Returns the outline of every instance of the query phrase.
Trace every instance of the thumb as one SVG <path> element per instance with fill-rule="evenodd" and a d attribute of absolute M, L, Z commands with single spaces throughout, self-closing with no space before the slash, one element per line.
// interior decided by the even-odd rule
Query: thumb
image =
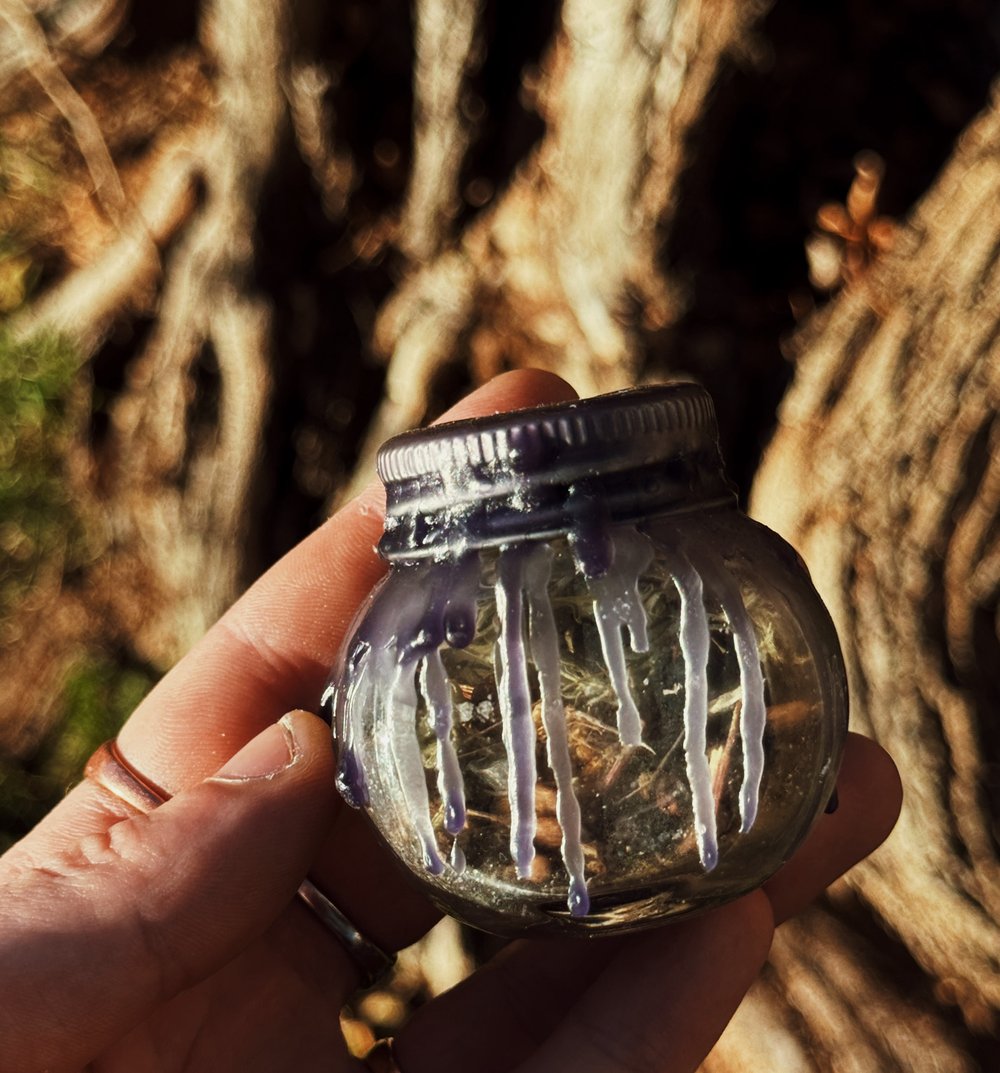
<path fill-rule="evenodd" d="M 0 1019 L 0 1071 L 78 1069 L 144 1018 L 156 1005 L 211 974 L 263 933 L 289 902 L 319 848 L 333 813 L 333 760 L 328 728 L 317 717 L 297 711 L 261 732 L 214 775 L 151 812 L 116 821 L 112 816 L 68 847 L 63 839 L 30 836 L 0 864 Z M 60 808 L 73 808 L 72 794 Z"/>

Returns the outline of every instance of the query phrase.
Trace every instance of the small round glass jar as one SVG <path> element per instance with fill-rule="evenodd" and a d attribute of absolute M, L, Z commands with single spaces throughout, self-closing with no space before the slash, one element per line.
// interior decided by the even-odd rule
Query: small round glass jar
<path fill-rule="evenodd" d="M 831 797 L 847 725 L 846 679 L 835 631 L 799 557 L 779 536 L 741 514 L 723 470 L 712 400 L 699 386 L 680 383 L 438 426 L 396 437 L 381 448 L 377 467 L 388 492 L 385 532 L 378 548 L 391 568 L 360 610 L 324 696 L 338 747 L 338 786 L 349 803 L 365 809 L 383 838 L 440 908 L 474 926 L 500 933 L 603 933 L 654 924 L 668 917 L 721 904 L 759 886 L 791 856 Z"/>

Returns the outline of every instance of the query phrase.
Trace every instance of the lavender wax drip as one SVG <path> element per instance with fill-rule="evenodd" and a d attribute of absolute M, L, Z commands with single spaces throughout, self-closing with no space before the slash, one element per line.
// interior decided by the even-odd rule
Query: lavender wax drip
<path fill-rule="evenodd" d="M 588 576 L 587 563 L 577 554 L 578 565 L 587 580 L 588 588 L 594 602 L 594 613 L 605 662 L 618 703 L 617 722 L 620 741 L 625 746 L 642 745 L 642 726 L 629 681 L 622 638 L 622 626 L 628 629 L 631 651 L 638 653 L 648 652 L 647 621 L 638 588 L 639 576 L 650 566 L 654 553 L 650 540 L 632 528 L 622 528 L 610 532 L 610 556 L 600 576 Z"/>
<path fill-rule="evenodd" d="M 350 682 L 343 704 L 338 704 L 334 713 L 334 736 L 338 746 L 337 786 L 344 797 L 353 807 L 366 807 L 369 800 L 367 775 L 358 757 L 358 748 L 361 742 L 361 718 L 363 713 L 386 704 L 384 690 L 395 682 L 400 638 L 414 635 L 427 615 L 425 591 L 410 578 L 401 578 L 391 602 L 386 598 L 387 587 L 383 583 L 374 591 L 348 654 L 346 671 Z M 331 684 L 326 693 L 336 688 Z"/>
<path fill-rule="evenodd" d="M 529 878 L 535 852 L 533 843 L 536 827 L 535 794 L 536 773 L 534 724 L 532 719 L 523 624 L 523 598 L 525 554 L 522 549 L 501 549 L 497 565 L 496 603 L 500 624 L 497 652 L 499 668 L 498 693 L 502 719 L 503 736 L 508 762 L 508 795 L 511 813 L 511 852 L 520 878 Z"/>
<path fill-rule="evenodd" d="M 346 799 L 356 807 L 367 803 L 366 775 L 358 758 L 363 723 L 374 709 L 391 711 L 388 748 L 406 809 L 429 872 L 439 875 L 445 868 L 432 823 L 425 765 L 416 723 L 421 698 L 437 741 L 436 767 L 446 832 L 457 837 L 466 824 L 464 781 L 455 745 L 452 690 L 442 658 L 443 646 L 464 647 L 476 636 L 479 553 L 468 553 L 455 561 L 430 564 L 426 572 L 400 577 L 391 602 L 376 594 L 349 655 L 350 682 L 343 705 L 337 710 L 336 733 L 341 749 L 338 783 Z M 525 547 L 504 547 L 498 554 L 495 599 L 500 628 L 495 651 L 496 674 L 508 771 L 508 794 L 511 812 L 511 853 L 520 878 L 529 878 L 534 857 L 536 760 L 536 738 L 528 676 L 529 653 L 537 673 L 548 760 L 556 785 L 556 813 L 562 834 L 561 855 L 569 880 L 567 906 L 574 917 L 589 912 L 579 804 L 575 792 L 565 710 L 561 697 L 560 642 L 548 589 L 555 552 L 547 542 Z M 707 751 L 709 631 L 703 577 L 727 616 L 734 641 L 742 694 L 740 720 L 744 773 L 740 794 L 741 831 L 747 832 L 755 821 L 764 762 L 763 736 L 766 717 L 764 683 L 754 630 L 735 579 L 676 530 L 657 542 L 680 596 L 680 646 L 684 664 L 683 744 L 699 855 L 704 869 L 711 870 L 718 861 L 717 824 Z M 652 541 L 633 527 L 595 526 L 586 541 L 570 542 L 592 599 L 605 663 L 618 703 L 618 731 L 623 746 L 641 745 L 642 726 L 629 681 L 621 630 L 627 629 L 632 652 L 648 651 L 647 622 L 637 584 L 655 556 Z M 455 874 L 463 872 L 466 860 L 457 840 L 452 843 L 450 865 Z"/>
<path fill-rule="evenodd" d="M 372 702 L 372 687 L 371 676 L 366 673 L 367 646 L 359 646 L 354 665 L 354 673 L 343 708 L 337 710 L 334 717 L 334 736 L 339 745 L 336 784 L 341 795 L 354 808 L 366 807 L 369 801 L 368 791 L 363 769 L 357 756 L 356 745 L 356 723 L 346 714 L 356 707 L 365 708 Z M 336 691 L 335 683 L 331 682 L 325 691 L 321 703 L 325 708 Z"/>
<path fill-rule="evenodd" d="M 688 547 L 687 553 L 718 598 L 732 630 L 741 686 L 740 732 L 743 756 L 743 779 L 740 791 L 741 834 L 749 831 L 756 819 L 764 764 L 763 741 L 766 718 L 764 682 L 754 628 L 747 612 L 737 583 L 727 570 L 718 568 L 705 556 Z"/>
<path fill-rule="evenodd" d="M 572 916 L 586 916 L 590 903 L 585 874 L 585 862 L 581 838 L 581 811 L 574 791 L 572 763 L 568 740 L 566 718 L 561 692 L 559 640 L 548 591 L 553 552 L 549 545 L 543 544 L 533 549 L 524 571 L 530 618 L 529 638 L 532 658 L 538 674 L 542 722 L 546 733 L 548 762 L 556 782 L 556 813 L 562 834 L 561 855 L 570 880 L 567 904 Z"/>
<path fill-rule="evenodd" d="M 683 552 L 678 549 L 665 550 L 665 557 L 680 596 L 681 606 L 680 644 L 685 666 L 684 701 L 684 746 L 687 776 L 693 803 L 695 833 L 701 862 L 706 871 L 711 871 L 718 862 L 717 826 L 711 776 L 706 751 L 708 707 L 707 668 L 709 649 L 709 625 L 704 605 L 702 579 Z"/>
<path fill-rule="evenodd" d="M 431 720 L 437 739 L 438 788 L 445 810 L 445 830 L 453 836 L 461 832 L 466 822 L 464 783 L 454 743 L 451 739 L 453 722 L 453 709 L 450 685 L 442 662 L 440 649 L 435 649 L 424 658 L 421 666 L 420 687 L 429 709 Z"/>
<path fill-rule="evenodd" d="M 451 687 L 441 661 L 440 646 L 446 642 L 457 648 L 469 643 L 475 631 L 475 612 L 479 570 L 479 553 L 469 553 L 455 562 L 437 564 L 423 577 L 401 576 L 392 591 L 393 600 L 386 599 L 386 589 L 377 590 L 348 656 L 351 679 L 343 705 L 336 710 L 335 735 L 339 744 L 338 785 L 346 800 L 357 808 L 368 803 L 366 775 L 357 757 L 364 718 L 374 709 L 391 709 L 389 749 L 405 805 L 422 850 L 425 865 L 432 874 L 440 874 L 444 868 L 432 824 L 424 763 L 416 723 L 419 699 L 416 680 L 419 667 L 420 695 L 430 716 L 437 741 L 438 784 L 445 811 L 445 829 L 455 836 L 465 827 L 466 811 L 462 776 L 452 738 L 453 727 Z M 452 854 L 453 868 L 461 870 L 461 851 Z"/>
<path fill-rule="evenodd" d="M 391 722 L 391 749 L 405 803 L 423 850 L 425 867 L 433 874 L 440 874 L 444 869 L 430 817 L 430 806 L 421 750 L 415 731 L 417 696 L 415 681 L 415 659 L 400 661 L 391 694 L 394 717 Z"/>

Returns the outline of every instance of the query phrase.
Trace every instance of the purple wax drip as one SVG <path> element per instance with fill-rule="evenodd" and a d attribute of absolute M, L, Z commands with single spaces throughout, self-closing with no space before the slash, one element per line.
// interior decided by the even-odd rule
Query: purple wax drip
<path fill-rule="evenodd" d="M 444 868 L 430 816 L 430 803 L 416 723 L 418 704 L 416 678 L 437 739 L 438 786 L 448 834 L 457 835 L 467 822 L 463 778 L 452 736 L 454 729 L 452 692 L 441 657 L 441 646 L 463 647 L 475 639 L 479 566 L 478 552 L 469 552 L 456 561 L 431 564 L 424 571 L 401 577 L 388 601 L 377 592 L 346 661 L 352 681 L 342 702 L 333 706 L 339 750 L 337 785 L 345 799 L 356 808 L 368 804 L 368 789 L 359 744 L 362 722 L 375 706 L 394 708 L 389 745 L 404 801 L 428 871 L 437 876 Z M 501 630 L 495 652 L 511 815 L 511 852 L 520 878 L 529 878 L 534 857 L 536 744 L 527 671 L 528 643 L 538 676 L 549 763 L 556 783 L 558 819 L 562 833 L 562 856 L 569 878 L 567 905 L 574 918 L 589 913 L 579 803 L 576 798 L 560 681 L 559 640 L 548 592 L 553 552 L 547 543 L 524 548 L 502 547 L 498 558 L 495 597 Z M 754 824 L 763 766 L 764 688 L 754 631 L 735 580 L 714 568 L 695 546 L 682 551 L 679 532 L 674 547 L 663 550 L 681 599 L 680 644 L 685 666 L 684 749 L 700 858 L 706 871 L 714 868 L 718 858 L 715 806 L 706 751 L 708 704 L 707 666 L 709 638 L 701 572 L 708 578 L 730 622 L 739 667 L 743 699 L 740 720 L 745 772 L 740 797 L 742 832 Z M 569 541 L 590 590 L 606 664 L 619 702 L 619 735 L 624 745 L 641 745 L 641 725 L 628 678 L 621 630 L 627 629 L 632 652 L 648 651 L 647 622 L 637 583 L 654 556 L 652 544 L 633 527 L 608 527 L 595 515 L 579 519 Z M 466 864 L 458 841 L 452 844 L 450 867 L 459 874 Z M 525 637 L 525 603 L 530 623 Z"/>
<path fill-rule="evenodd" d="M 478 552 L 469 552 L 459 557 L 457 561 L 437 563 L 430 567 L 417 591 L 422 597 L 415 624 L 408 616 L 408 608 L 399 609 L 405 617 L 396 630 L 398 659 L 403 663 L 422 658 L 438 648 L 446 641 L 451 647 L 463 647 L 471 641 L 475 633 L 476 611 L 476 594 L 478 587 L 479 559 Z"/>
<path fill-rule="evenodd" d="M 606 666 L 618 701 L 617 722 L 620 743 L 627 746 L 636 746 L 642 744 L 642 728 L 640 716 L 631 693 L 621 634 L 621 621 L 610 608 L 599 600 L 595 600 L 595 616 Z"/>
<path fill-rule="evenodd" d="M 340 773 L 348 793 L 344 794 L 349 803 L 368 804 L 368 794 L 362 762 L 356 750 L 363 720 L 374 708 L 394 707 L 389 745 L 403 797 L 422 851 L 425 866 L 434 875 L 444 870 L 430 819 L 430 803 L 416 725 L 417 699 L 415 678 L 417 663 L 436 635 L 443 637 L 444 596 L 435 598 L 445 584 L 432 585 L 431 606 L 427 607 L 427 587 L 419 579 L 403 574 L 388 600 L 385 587 L 378 591 L 362 623 L 352 652 L 354 673 L 342 710 L 338 715 L 338 740 L 341 744 Z M 447 573 L 439 570 L 437 581 L 447 583 Z"/>
<path fill-rule="evenodd" d="M 368 797 L 367 788 L 360 763 L 353 749 L 344 748 L 341 753 L 337 771 L 336 782 L 339 791 L 349 805 L 355 808 L 365 807 L 368 803 Z"/>
<path fill-rule="evenodd" d="M 701 862 L 706 871 L 711 871 L 718 862 L 717 827 L 710 771 L 706 750 L 708 708 L 707 669 L 710 639 L 708 621 L 703 602 L 703 587 L 701 578 L 682 551 L 676 548 L 663 551 L 680 596 L 681 604 L 680 643 L 685 665 L 684 746 L 688 781 L 692 797 L 695 833 Z"/>
<path fill-rule="evenodd" d="M 352 676 L 356 673 L 366 659 L 371 650 L 371 645 L 369 641 L 359 636 L 355 638 L 350 650 L 347 660 L 347 673 Z"/>
<path fill-rule="evenodd" d="M 355 751 L 356 776 L 346 765 L 345 752 L 354 751 L 362 715 L 373 702 L 376 656 L 392 638 L 388 602 L 385 597 L 386 588 L 383 582 L 373 593 L 363 615 L 359 611 L 359 623 L 346 660 L 343 676 L 349 683 L 346 694 L 341 696 L 334 705 L 333 718 L 334 737 L 339 749 L 339 766 L 344 768 L 344 777 L 347 784 L 356 786 L 364 792 L 357 807 L 369 804 L 363 767 Z M 382 642 L 382 649 L 373 647 L 380 638 Z"/>
<path fill-rule="evenodd" d="M 464 828 L 466 821 L 466 809 L 464 793 L 464 782 L 455 747 L 451 739 L 453 720 L 452 690 L 438 649 L 425 657 L 421 669 L 421 689 L 429 708 L 437 740 L 438 785 L 445 812 L 445 828 L 452 836 L 456 835 Z"/>
<path fill-rule="evenodd" d="M 467 645 L 475 634 L 475 600 L 479 579 L 479 553 L 471 552 L 450 563 L 428 563 L 423 570 L 398 574 L 391 601 L 377 592 L 358 631 L 348 659 L 352 682 L 337 712 L 337 738 L 341 746 L 337 782 L 345 799 L 355 807 L 369 804 L 364 766 L 353 744 L 371 708 L 393 708 L 389 744 L 400 787 L 428 872 L 439 875 L 444 867 L 431 821 L 426 773 L 416 725 L 418 697 L 414 679 L 420 664 L 421 693 L 438 740 L 438 778 L 447 834 L 457 835 L 466 824 L 465 788 L 452 738 L 453 718 L 451 691 L 439 650 L 445 640 Z M 455 862 L 462 862 L 461 852 L 452 847 Z"/>
<path fill-rule="evenodd" d="M 567 905 L 573 917 L 585 916 L 589 910 L 589 897 L 585 875 L 585 861 L 581 839 L 581 812 L 573 787 L 572 759 L 568 741 L 566 717 L 562 699 L 558 632 L 548 593 L 553 551 L 546 543 L 534 547 L 526 564 L 525 579 L 529 610 L 529 636 L 532 659 L 537 670 L 540 692 L 542 722 L 546 732 L 548 761 L 556 782 L 556 814 L 562 832 L 561 855 L 570 880 Z"/>
<path fill-rule="evenodd" d="M 511 813 L 511 851 L 519 878 L 529 878 L 535 854 L 534 839 L 536 824 L 535 801 L 536 766 L 535 757 L 535 733 L 531 710 L 523 627 L 523 600 L 524 550 L 516 548 L 502 548 L 497 565 L 496 604 L 500 622 L 498 653 L 501 674 L 498 689 L 502 720 L 503 738 L 508 758 L 508 795 Z"/>
<path fill-rule="evenodd" d="M 549 460 L 549 450 L 543 442 L 538 429 L 532 426 L 522 426 L 511 429 L 510 434 L 511 451 L 508 459 L 517 473 L 532 473 L 545 466 Z"/>
<path fill-rule="evenodd" d="M 397 657 L 400 665 L 413 663 L 436 651 L 445 639 L 445 609 L 447 601 L 447 592 L 441 590 L 439 585 L 434 585 L 429 605 L 414 627 L 404 633 L 402 629 L 397 636 Z"/>
<path fill-rule="evenodd" d="M 456 874 L 461 875 L 465 870 L 467 864 L 464 852 L 459 844 L 457 840 L 453 842 L 449 861 L 449 865 Z"/>
<path fill-rule="evenodd" d="M 449 606 L 445 619 L 445 640 L 450 647 L 460 649 L 466 647 L 475 637 L 476 624 L 475 609 L 471 608 Z"/>
<path fill-rule="evenodd" d="M 607 526 L 595 517 L 583 519 L 576 524 L 569 535 L 569 542 L 577 562 L 584 577 L 589 579 L 602 576 L 610 568 L 614 554 L 614 547 Z"/>
<path fill-rule="evenodd" d="M 749 831 L 755 822 L 759 801 L 759 792 L 764 766 L 763 740 L 766 721 L 765 688 L 754 627 L 746 610 L 738 584 L 725 568 L 718 568 L 705 556 L 696 553 L 689 547 L 688 554 L 704 577 L 708 579 L 730 624 L 739 668 L 742 698 L 740 721 L 744 773 L 740 793 L 741 834 Z"/>
<path fill-rule="evenodd" d="M 479 587 L 479 556 L 475 553 L 469 553 L 461 558 L 455 565 L 455 573 L 452 589 L 448 598 L 444 620 L 445 638 L 449 646 L 455 648 L 465 648 L 474 638 L 476 633 L 477 613 L 477 595 Z"/>
<path fill-rule="evenodd" d="M 366 807 L 369 802 L 369 793 L 364 771 L 355 747 L 357 729 L 356 722 L 350 714 L 358 705 L 370 703 L 372 690 L 367 664 L 371 648 L 366 645 L 357 649 L 359 653 L 355 668 L 356 674 L 349 687 L 346 703 L 335 711 L 334 736 L 339 746 L 336 782 L 345 800 L 355 808 Z M 359 702 L 359 693 L 365 698 Z"/>
<path fill-rule="evenodd" d="M 572 917 L 585 917 L 590 912 L 590 899 L 585 878 L 574 878 L 571 882 L 567 902 Z"/>
<path fill-rule="evenodd" d="M 606 540 L 611 549 L 606 568 L 600 576 L 588 576 L 586 566 L 577 558 L 578 564 L 588 581 L 588 587 L 594 602 L 594 613 L 606 666 L 618 701 L 617 722 L 620 742 L 628 747 L 642 745 L 642 727 L 640 717 L 631 691 L 622 638 L 622 626 L 628 627 L 631 648 L 636 652 L 648 651 L 646 616 L 638 589 L 639 578 L 652 561 L 654 553 L 649 540 L 632 527 L 618 529 L 607 535 Z"/>
<path fill-rule="evenodd" d="M 414 662 L 399 665 L 391 695 L 395 718 L 391 721 L 390 745 L 406 807 L 422 847 L 425 866 L 435 876 L 444 870 L 444 863 L 440 856 L 429 813 L 429 798 L 422 756 L 415 730 L 417 699 Z M 412 719 L 403 718 L 404 713 L 412 713 Z"/>

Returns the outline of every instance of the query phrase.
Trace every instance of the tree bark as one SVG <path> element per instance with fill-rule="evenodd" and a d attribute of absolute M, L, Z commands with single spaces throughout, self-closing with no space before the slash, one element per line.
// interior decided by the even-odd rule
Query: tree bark
<path fill-rule="evenodd" d="M 444 152 L 443 141 L 459 152 L 463 139 L 441 133 L 450 126 L 417 123 L 414 178 L 399 240 L 404 251 L 437 253 L 429 260 L 414 259 L 403 282 L 381 309 L 375 333 L 376 350 L 388 361 L 385 396 L 366 438 L 348 495 L 357 492 L 371 470 L 377 448 L 389 436 L 419 423 L 427 415 L 430 387 L 444 369 L 461 363 L 480 381 L 511 365 L 547 367 L 565 376 L 585 396 L 634 384 L 641 368 L 639 325 L 664 325 L 673 311 L 674 297 L 655 260 L 669 221 L 682 164 L 684 139 L 698 116 L 722 58 L 764 9 L 765 4 L 705 4 L 697 0 L 600 4 L 568 0 L 541 74 L 528 87 L 546 124 L 546 133 L 493 205 L 454 235 L 441 208 L 424 207 L 422 161 L 437 154 L 443 161 L 437 172 L 438 203 L 457 202 L 457 162 Z M 434 114 L 441 85 L 455 85 L 454 66 L 468 63 L 468 54 L 450 50 L 431 78 L 416 78 L 416 115 Z M 431 19 L 436 3 L 417 3 L 418 20 Z M 624 313 L 630 294 L 639 306 L 630 318 Z"/>
<path fill-rule="evenodd" d="M 466 86 L 484 43 L 476 5 L 423 0 L 415 5 L 414 142 L 406 197 L 398 219 L 390 212 L 374 223 L 404 256 L 401 280 L 379 311 L 372 346 L 387 363 L 384 396 L 365 434 L 352 480 L 333 497 L 343 500 L 370 478 L 375 450 L 384 439 L 427 418 L 434 383 L 446 370 L 465 367 L 480 381 L 513 364 L 556 368 L 586 394 L 628 385 L 639 375 L 639 324 L 662 323 L 670 315 L 670 286 L 655 263 L 681 168 L 685 134 L 697 118 L 720 61 L 764 5 L 692 0 L 594 5 L 583 0 L 567 2 L 542 67 L 526 87 L 547 126 L 542 137 L 487 208 L 456 229 L 461 164 L 477 121 L 464 114 Z M 215 0 L 202 6 L 201 36 L 216 69 L 216 106 L 207 120 L 148 183 L 146 197 L 102 257 L 46 293 L 19 321 L 21 331 L 70 328 L 88 351 L 97 350 L 115 319 L 134 310 L 151 285 L 158 290 L 155 331 L 129 370 L 129 387 L 114 411 L 115 453 L 128 464 L 102 477 L 118 543 L 142 548 L 142 589 L 160 592 L 159 607 L 135 640 L 141 655 L 158 666 L 172 663 L 233 598 L 245 576 L 246 510 L 268 413 L 269 381 L 282 366 L 269 327 L 269 299 L 253 287 L 252 262 L 269 255 L 253 241 L 262 184 L 287 154 L 289 130 L 322 192 L 327 217 L 341 218 L 354 177 L 351 157 L 329 141 L 320 101 L 332 75 L 305 56 L 304 45 L 286 6 Z M 207 360 L 218 379 L 218 411 L 191 428 L 198 364 Z M 189 199 L 192 178 L 203 183 L 203 203 L 192 216 Z M 631 318 L 622 314 L 630 295 L 641 299 Z M 124 573 L 121 600 L 134 601 Z"/>
<path fill-rule="evenodd" d="M 901 945 L 863 943 L 830 907 L 815 910 L 780 932 L 769 973 L 750 1001 L 769 1018 L 768 1047 L 795 1052 L 800 1069 L 967 1069 L 978 1040 L 994 1032 L 1000 997 L 1000 891 L 997 852 L 997 714 L 1000 704 L 1000 418 L 1000 106 L 997 102 L 962 136 L 953 160 L 912 216 L 894 252 L 811 323 L 795 344 L 795 380 L 779 411 L 779 426 L 754 483 L 751 511 L 800 550 L 837 625 L 850 679 L 852 728 L 877 738 L 895 758 L 903 779 L 906 806 L 888 844 L 850 873 L 847 881 Z M 739 1053 L 756 1031 L 747 1013 L 734 1023 L 707 1070 L 743 1070 Z M 967 1032 L 947 1012 L 952 1005 L 962 1013 Z M 887 953 L 891 972 L 879 968 Z"/>

